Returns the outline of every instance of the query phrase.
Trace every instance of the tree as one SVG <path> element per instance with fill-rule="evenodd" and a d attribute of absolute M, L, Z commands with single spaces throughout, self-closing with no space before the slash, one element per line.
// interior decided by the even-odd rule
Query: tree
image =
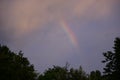
<path fill-rule="evenodd" d="M 79 69 L 77 69 L 71 68 L 69 72 L 69 80 L 87 80 L 87 75 L 83 70 L 81 66 L 80 65 Z"/>
<path fill-rule="evenodd" d="M 43 73 L 45 74 L 41 74 L 38 79 L 39 80 L 87 80 L 87 75 L 86 74 L 82 69 L 82 67 L 78 68 L 80 69 L 76 69 L 70 68 L 69 70 L 67 66 L 63 67 L 57 66 L 53 66 L 53 68 L 50 68 Z"/>
<path fill-rule="evenodd" d="M 1 46 L 0 44 L 0 80 L 35 80 L 35 79 L 37 75 L 35 72 L 34 68 L 35 67 L 31 64 L 30 63 L 26 57 L 23 57 L 23 53 L 20 51 L 18 54 L 11 51 L 9 49 L 7 46 Z"/>
<path fill-rule="evenodd" d="M 101 61 L 106 64 L 106 65 L 104 69 L 104 76 L 106 76 L 108 80 L 119 80 L 120 78 L 120 38 L 116 38 L 114 42 L 114 48 L 113 46 L 114 51 L 112 52 L 113 51 L 108 51 L 105 53 L 103 53 L 103 55 L 105 58 L 105 60 Z"/>
<path fill-rule="evenodd" d="M 66 71 L 65 67 L 53 66 L 53 68 L 50 68 L 44 72 L 44 75 L 40 75 L 39 78 L 39 80 L 67 80 L 66 77 L 67 79 L 66 75 L 67 77 L 66 73 L 67 75 L 67 69 Z"/>
<path fill-rule="evenodd" d="M 102 80 L 101 72 L 98 70 L 94 71 L 93 71 L 90 73 L 89 80 Z"/>

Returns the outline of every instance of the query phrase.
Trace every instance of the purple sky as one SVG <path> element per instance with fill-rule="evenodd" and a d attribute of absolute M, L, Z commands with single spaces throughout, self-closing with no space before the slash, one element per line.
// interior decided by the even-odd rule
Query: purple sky
<path fill-rule="evenodd" d="M 70 62 L 71 67 L 78 68 L 81 64 L 84 69 L 84 70 L 88 72 L 97 69 L 102 71 L 103 65 L 101 61 L 103 58 L 102 53 L 112 49 L 115 37 L 120 37 L 120 1 L 118 0 L 0 0 L 0 43 L 3 44 L 8 45 L 13 51 L 17 51 L 21 50 L 23 51 L 25 56 L 29 59 L 31 63 L 35 65 L 35 69 L 41 72 L 50 67 L 54 65 L 64 66 L 66 62 Z"/>

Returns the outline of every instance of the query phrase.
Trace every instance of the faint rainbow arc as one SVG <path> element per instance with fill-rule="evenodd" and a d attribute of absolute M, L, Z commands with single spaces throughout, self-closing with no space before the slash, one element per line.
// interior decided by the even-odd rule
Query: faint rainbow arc
<path fill-rule="evenodd" d="M 74 46 L 78 46 L 78 42 L 76 37 L 74 33 L 67 23 L 67 21 L 66 23 L 63 19 L 61 22 L 61 25 L 64 30 L 68 36 L 70 40 Z"/>

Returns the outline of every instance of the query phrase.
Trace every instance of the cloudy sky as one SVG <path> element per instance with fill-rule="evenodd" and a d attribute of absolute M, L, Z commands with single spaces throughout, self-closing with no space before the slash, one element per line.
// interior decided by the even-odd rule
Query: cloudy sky
<path fill-rule="evenodd" d="M 109 50 L 112 50 L 113 44 L 115 37 L 120 37 L 120 1 L 118 0 L 0 0 L 0 43 L 3 44 L 8 45 L 13 51 L 17 51 L 21 50 L 23 51 L 25 56 L 29 59 L 31 63 L 35 65 L 35 69 L 42 72 L 43 71 L 47 68 L 53 66 L 51 65 L 55 65 L 64 66 L 66 62 L 69 62 L 71 66 L 72 67 L 78 68 L 81 64 L 85 71 L 89 71 L 98 69 L 102 71 L 102 68 L 105 66 L 100 62 L 103 58 L 102 53 Z"/>

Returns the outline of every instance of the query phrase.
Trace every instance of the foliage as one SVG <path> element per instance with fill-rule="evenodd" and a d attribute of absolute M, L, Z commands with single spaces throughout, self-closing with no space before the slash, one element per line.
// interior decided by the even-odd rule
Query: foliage
<path fill-rule="evenodd" d="M 82 67 L 81 67 L 78 69 L 74 69 L 72 68 L 68 70 L 69 69 L 65 66 L 66 67 L 54 66 L 52 67 L 54 68 L 50 68 L 44 72 L 44 75 L 40 75 L 39 78 L 39 80 L 87 80 L 87 75 L 86 74 L 82 69 Z"/>
<path fill-rule="evenodd" d="M 81 66 L 80 65 L 79 69 L 75 69 L 71 68 L 69 72 L 70 80 L 87 80 L 87 73 L 86 75 L 85 70 L 84 72 Z"/>
<path fill-rule="evenodd" d="M 94 71 L 91 71 L 90 75 L 89 76 L 89 80 L 102 80 L 101 72 L 98 70 Z"/>
<path fill-rule="evenodd" d="M 21 51 L 17 54 L 9 50 L 10 49 L 6 46 L 1 46 L 0 44 L 0 80 L 35 80 L 36 76 L 37 76 L 34 69 L 34 66 L 30 64 L 30 63 L 26 57 L 23 57 L 23 53 Z"/>
<path fill-rule="evenodd" d="M 120 78 L 120 38 L 116 38 L 114 42 L 114 48 L 113 46 L 114 52 L 110 51 L 109 51 L 105 53 L 103 53 L 103 54 L 105 58 L 105 60 L 101 61 L 106 64 L 106 65 L 104 69 L 104 74 L 107 78 L 107 80 L 119 80 Z"/>

